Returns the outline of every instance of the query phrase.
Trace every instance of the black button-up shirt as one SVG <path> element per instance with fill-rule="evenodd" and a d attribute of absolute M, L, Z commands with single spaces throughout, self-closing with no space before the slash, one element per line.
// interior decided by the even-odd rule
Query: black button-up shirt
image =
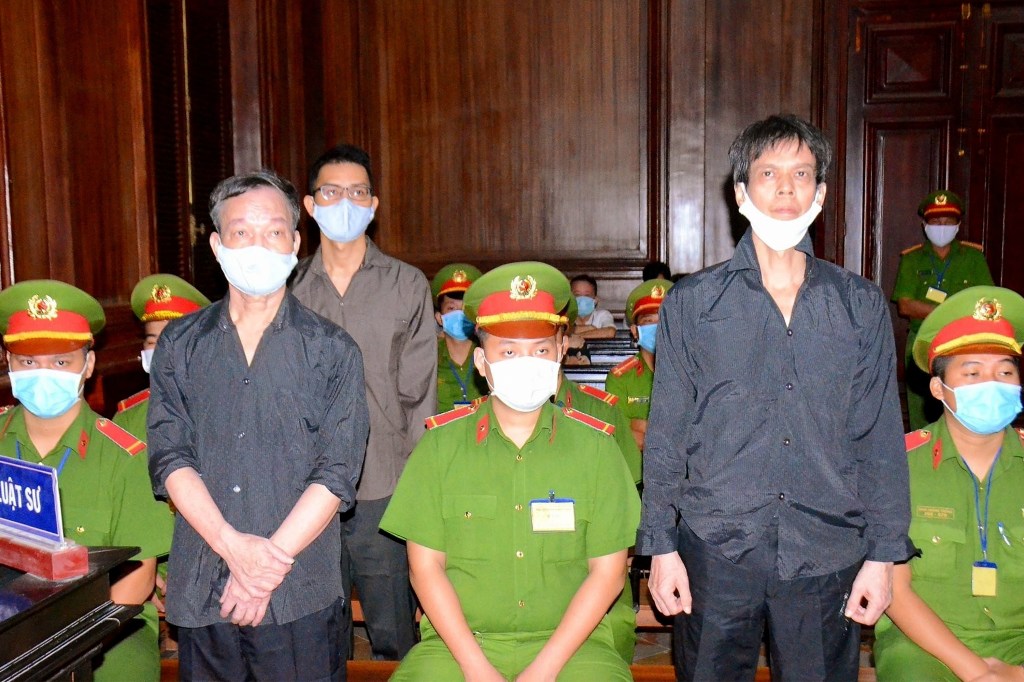
<path fill-rule="evenodd" d="M 362 362 L 358 347 L 345 331 L 301 305 L 291 294 L 287 294 L 277 314 L 263 336 L 249 365 L 229 313 L 227 298 L 169 324 L 161 336 L 152 363 L 150 404 L 147 425 L 150 473 L 157 496 L 166 496 L 165 480 L 172 472 L 188 466 L 198 472 L 226 521 L 239 531 L 268 538 L 276 531 L 308 486 L 317 482 L 341 499 L 341 511 L 352 507 L 365 452 L 368 430 Z M 229 575 L 225 563 L 179 514 L 176 523 L 168 570 L 168 621 L 183 627 L 200 627 L 221 621 L 218 600 Z M 270 623 L 284 624 L 328 607 L 343 594 L 340 567 L 340 519 L 336 514 L 328 526 L 298 557 L 281 586 L 272 594 L 267 617 Z"/>
<path fill-rule="evenodd" d="M 814 258 L 809 236 L 797 248 L 808 256 L 805 280 L 798 293 L 789 326 L 763 284 L 749 229 L 731 260 L 685 278 L 671 290 L 661 307 L 652 406 L 645 444 L 643 515 L 636 548 L 639 553 L 657 555 L 676 550 L 679 518 L 700 537 L 734 561 L 756 545 L 770 523 L 778 523 L 778 573 L 784 579 L 822 575 L 865 559 L 880 561 L 906 560 L 913 552 L 907 534 L 909 523 L 908 473 L 896 383 L 894 339 L 886 300 L 876 285 L 833 264 Z"/>

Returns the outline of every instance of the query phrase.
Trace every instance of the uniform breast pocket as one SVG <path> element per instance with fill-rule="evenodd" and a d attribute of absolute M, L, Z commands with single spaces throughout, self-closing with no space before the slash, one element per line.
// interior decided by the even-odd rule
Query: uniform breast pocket
<path fill-rule="evenodd" d="M 67 539 L 72 540 L 81 545 L 90 546 L 101 546 L 111 544 L 111 520 L 109 511 L 93 509 L 71 508 L 63 510 L 65 534 Z"/>
<path fill-rule="evenodd" d="M 591 512 L 591 501 L 583 499 L 576 499 L 574 505 L 575 531 L 561 531 L 536 533 L 540 540 L 543 562 L 563 562 L 583 559 L 587 558 L 586 543 L 587 534 Z"/>
<path fill-rule="evenodd" d="M 999 544 L 1001 550 L 998 564 L 1000 573 L 1016 581 L 1024 581 L 1024 525 L 1018 525 L 1006 524 L 1001 534 L 998 529 L 990 529 L 989 547 L 991 555 L 993 546 Z"/>
<path fill-rule="evenodd" d="M 963 527 L 936 522 L 923 522 L 915 520 L 910 533 L 912 541 L 921 552 L 921 556 L 910 562 L 913 574 L 922 578 L 948 578 L 956 570 L 958 557 L 960 558 L 960 565 L 969 567 L 973 559 L 964 556 L 967 551 L 966 544 L 966 532 Z"/>
<path fill-rule="evenodd" d="M 442 500 L 445 531 L 446 554 L 462 559 L 483 559 L 486 548 L 494 545 L 497 533 L 496 523 L 497 505 L 497 497 L 486 495 L 445 495 Z"/>

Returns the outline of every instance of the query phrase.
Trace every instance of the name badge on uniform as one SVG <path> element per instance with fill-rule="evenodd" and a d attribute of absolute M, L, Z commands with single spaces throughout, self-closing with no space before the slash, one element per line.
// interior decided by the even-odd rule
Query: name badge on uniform
<path fill-rule="evenodd" d="M 547 499 L 536 499 L 530 501 L 532 528 L 533 532 L 575 532 L 575 500 L 570 498 L 555 498 L 553 490 Z"/>
<path fill-rule="evenodd" d="M 973 596 L 978 596 L 995 597 L 997 593 L 997 564 L 987 561 L 978 561 L 973 564 L 972 571 L 972 592 Z"/>
<path fill-rule="evenodd" d="M 930 301 L 940 304 L 947 298 L 947 293 L 940 289 L 933 287 L 929 287 L 926 293 L 925 298 Z"/>

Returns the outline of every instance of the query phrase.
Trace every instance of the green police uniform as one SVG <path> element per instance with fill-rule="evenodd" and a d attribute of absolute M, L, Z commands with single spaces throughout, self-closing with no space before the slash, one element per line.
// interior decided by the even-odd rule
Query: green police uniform
<path fill-rule="evenodd" d="M 437 403 L 437 412 L 446 412 L 459 405 L 471 402 L 488 392 L 486 380 L 476 371 L 473 360 L 473 350 L 477 345 L 473 343 L 465 361 L 459 366 L 451 357 L 443 334 L 438 340 Z"/>
<path fill-rule="evenodd" d="M 932 244 L 926 241 L 902 252 L 892 300 L 906 299 L 936 303 L 941 301 L 928 299 L 929 288 L 937 289 L 949 296 L 971 286 L 994 284 L 981 245 L 955 240 L 950 245 L 950 251 L 945 261 L 939 259 Z M 910 319 L 905 356 L 905 370 L 907 389 L 908 409 L 911 430 L 921 428 L 930 421 L 926 416 L 926 403 L 931 400 L 927 390 L 927 377 L 916 371 L 911 360 L 911 350 L 922 320 Z"/>
<path fill-rule="evenodd" d="M 997 597 L 972 596 L 972 564 L 982 558 L 976 513 L 974 475 L 967 469 L 951 437 L 944 416 L 925 429 L 907 435 L 912 517 L 909 534 L 921 554 L 910 562 L 913 589 L 964 644 L 982 657 L 995 657 L 1010 664 L 1024 664 L 1024 464 L 1024 434 L 1006 428 L 1002 449 L 986 481 L 978 481 L 981 505 L 988 499 L 988 560 L 998 565 Z M 875 655 L 878 680 L 957 680 L 956 676 L 943 664 L 912 642 L 885 616 L 876 627 Z"/>
<path fill-rule="evenodd" d="M 4 424 L 0 436 L 0 455 L 44 463 L 57 469 L 64 531 L 67 538 L 85 546 L 138 546 L 142 550 L 133 559 L 158 557 L 169 552 L 173 521 L 166 505 L 154 500 L 145 457 L 140 454 L 145 446 L 139 440 L 98 415 L 83 403 L 79 414 L 52 451 L 42 458 L 28 436 L 23 407 L 11 407 L 1 418 Z M 158 616 L 152 604 L 146 603 L 142 614 L 125 626 L 118 636 L 118 643 L 106 651 L 95 673 L 95 680 L 159 680 Z"/>
<path fill-rule="evenodd" d="M 446 554 L 446 569 L 469 625 L 489 660 L 510 680 L 531 662 L 557 626 L 588 572 L 588 559 L 608 555 L 633 545 L 639 514 L 639 498 L 615 440 L 599 430 L 605 425 L 585 415 L 545 403 L 533 434 L 520 450 L 503 435 L 488 400 L 478 405 L 451 411 L 442 424 L 428 431 L 414 450 L 381 523 L 382 530 Z M 559 680 L 630 680 L 629 669 L 613 648 L 611 628 L 606 617 L 563 669 Z M 422 640 L 403 661 L 393 680 L 462 680 L 460 669 L 426 617 L 421 622 Z M 531 530 L 531 500 L 547 500 L 551 496 L 574 499 L 576 531 L 536 533 Z"/>
<path fill-rule="evenodd" d="M 605 386 L 608 391 L 619 398 L 618 406 L 628 419 L 648 420 L 650 409 L 650 398 L 653 387 L 653 381 L 654 371 L 648 365 L 640 352 L 634 356 L 624 361 L 612 369 L 607 376 Z"/>

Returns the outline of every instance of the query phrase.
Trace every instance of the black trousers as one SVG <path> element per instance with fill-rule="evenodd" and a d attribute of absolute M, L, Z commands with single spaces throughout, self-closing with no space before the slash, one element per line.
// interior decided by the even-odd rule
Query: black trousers
<path fill-rule="evenodd" d="M 673 641 L 677 680 L 702 680 L 725 682 L 754 679 L 766 623 L 769 635 L 769 656 L 773 681 L 836 680 L 857 680 L 859 664 L 860 625 L 843 617 L 845 604 L 860 563 L 828 575 L 781 581 L 776 568 L 778 525 L 770 526 L 758 546 L 735 563 L 724 557 L 716 547 L 705 543 L 681 522 L 679 537 L 679 551 L 687 569 L 693 601 L 692 615 L 681 614 L 675 618 Z"/>
<path fill-rule="evenodd" d="M 332 606 L 284 625 L 264 624 L 254 627 L 240 627 L 226 622 L 198 628 L 179 628 L 179 675 L 181 680 L 200 681 L 301 680 L 305 682 L 322 681 L 338 682 L 346 680 L 346 670 L 340 636 L 343 600 L 339 598 Z"/>

